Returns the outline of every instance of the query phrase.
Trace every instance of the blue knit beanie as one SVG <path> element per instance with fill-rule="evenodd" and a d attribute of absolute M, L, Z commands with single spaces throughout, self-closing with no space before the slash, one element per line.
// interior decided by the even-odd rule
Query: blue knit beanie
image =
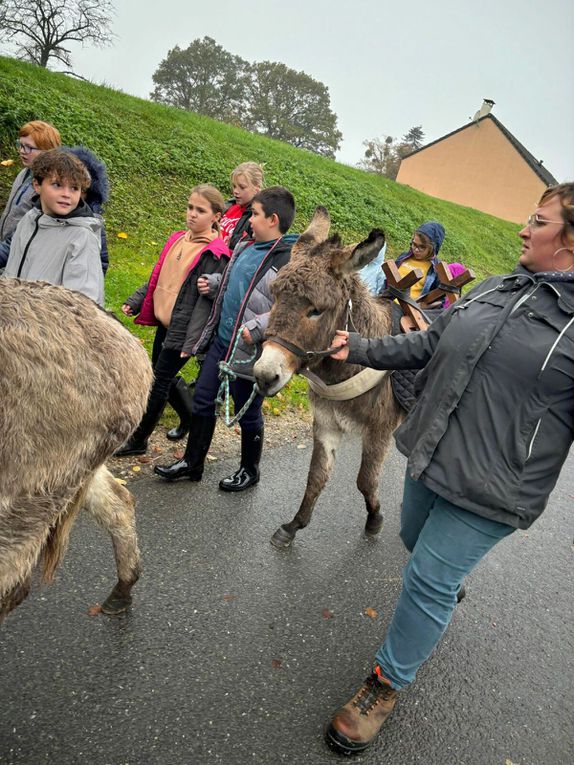
<path fill-rule="evenodd" d="M 419 227 L 417 228 L 416 233 L 420 233 L 426 235 L 432 242 L 434 249 L 434 255 L 437 255 L 441 247 L 445 237 L 445 230 L 441 223 L 434 221 L 429 221 L 424 223 Z"/>

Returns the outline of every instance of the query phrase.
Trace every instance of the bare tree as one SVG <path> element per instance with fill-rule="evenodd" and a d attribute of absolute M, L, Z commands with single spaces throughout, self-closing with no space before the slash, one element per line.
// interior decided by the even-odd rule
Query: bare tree
<path fill-rule="evenodd" d="M 2 0 L 0 4 L 0 32 L 2 38 L 15 43 L 21 56 L 43 67 L 47 67 L 49 61 L 52 57 L 67 66 L 71 66 L 71 51 L 64 45 L 74 42 L 84 43 L 89 42 L 99 47 L 110 44 L 114 36 L 110 28 L 114 7 L 111 0 Z"/>

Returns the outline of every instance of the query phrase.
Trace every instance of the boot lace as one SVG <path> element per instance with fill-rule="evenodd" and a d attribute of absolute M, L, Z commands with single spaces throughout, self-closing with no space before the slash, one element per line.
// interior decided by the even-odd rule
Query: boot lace
<path fill-rule="evenodd" d="M 382 684 L 375 673 L 374 673 L 366 679 L 362 687 L 359 691 L 352 704 L 359 709 L 360 714 L 368 716 L 369 714 L 381 701 L 389 699 L 393 694 L 393 689 Z"/>

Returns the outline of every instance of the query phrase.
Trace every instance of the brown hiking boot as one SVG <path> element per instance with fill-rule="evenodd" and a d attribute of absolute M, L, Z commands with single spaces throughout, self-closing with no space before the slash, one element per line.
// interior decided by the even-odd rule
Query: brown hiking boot
<path fill-rule="evenodd" d="M 328 742 L 335 746 L 338 750 L 346 754 L 362 751 L 369 746 L 392 711 L 396 702 L 397 691 L 379 679 L 377 673 L 373 672 L 365 681 L 353 698 L 336 712 L 331 720 L 326 733 Z"/>

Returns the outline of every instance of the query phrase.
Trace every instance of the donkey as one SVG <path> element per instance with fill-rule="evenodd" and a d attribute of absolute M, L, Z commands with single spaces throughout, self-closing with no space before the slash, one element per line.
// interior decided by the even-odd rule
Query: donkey
<path fill-rule="evenodd" d="M 143 415 L 152 378 L 151 365 L 143 346 L 117 320 L 80 293 L 43 283 L 1 278 L 0 283 L 0 571 L 0 620 L 28 595 L 34 566 L 41 561 L 44 581 L 49 583 L 65 552 L 71 528 L 82 506 L 111 534 L 119 580 L 102 606 L 103 613 L 118 614 L 131 603 L 131 588 L 138 578 L 139 557 L 132 495 L 104 467 L 104 460 L 129 436 Z"/>
<path fill-rule="evenodd" d="M 293 247 L 290 261 L 279 273 L 272 287 L 275 300 L 270 316 L 262 353 L 254 368 L 258 388 L 264 395 L 274 396 L 295 373 L 302 372 L 309 377 L 310 387 L 309 395 L 313 413 L 313 450 L 304 498 L 293 520 L 277 529 L 271 540 L 276 547 L 285 548 L 291 544 L 298 530 L 308 525 L 317 499 L 332 471 L 337 449 L 344 433 L 358 433 L 362 439 L 362 458 L 356 486 L 364 496 L 367 512 L 366 535 L 376 535 L 384 525 L 379 498 L 379 478 L 392 433 L 402 418 L 403 411 L 393 396 L 390 379 L 385 373 L 332 360 L 329 347 L 336 330 L 350 327 L 364 336 L 383 336 L 391 330 L 391 307 L 389 301 L 373 297 L 355 273 L 373 259 L 383 246 L 385 239 L 383 231 L 375 230 L 361 244 L 344 247 L 337 235 L 327 239 L 330 223 L 327 209 L 318 207 L 308 228 Z"/>

